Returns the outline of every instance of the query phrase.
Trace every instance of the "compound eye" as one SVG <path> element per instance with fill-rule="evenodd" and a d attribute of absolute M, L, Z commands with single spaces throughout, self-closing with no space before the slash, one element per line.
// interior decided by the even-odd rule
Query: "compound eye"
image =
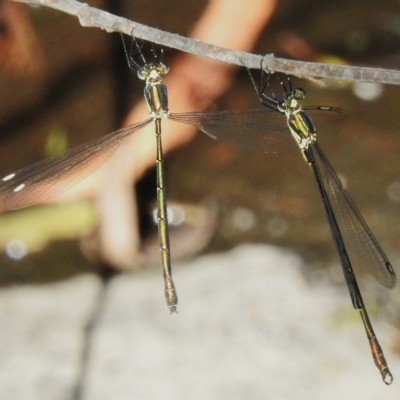
<path fill-rule="evenodd" d="M 299 88 L 297 88 L 296 90 L 295 88 L 294 94 L 294 98 L 297 100 L 303 100 L 305 97 L 305 91 L 303 89 Z"/>
<path fill-rule="evenodd" d="M 166 64 L 162 63 L 160 63 L 160 67 L 161 66 L 163 70 L 163 74 L 167 74 L 169 72 L 169 68 Z"/>
<path fill-rule="evenodd" d="M 139 78 L 139 79 L 144 80 L 145 80 L 146 77 L 145 72 L 143 67 L 142 67 L 138 69 L 137 74 Z"/>
<path fill-rule="evenodd" d="M 277 107 L 280 112 L 285 112 L 286 110 L 286 105 L 284 101 L 282 100 L 281 99 L 278 103 Z"/>

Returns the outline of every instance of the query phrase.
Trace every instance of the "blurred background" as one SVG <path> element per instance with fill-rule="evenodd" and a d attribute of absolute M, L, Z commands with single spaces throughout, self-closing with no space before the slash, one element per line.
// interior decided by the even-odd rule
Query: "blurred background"
<path fill-rule="evenodd" d="M 282 264 L 282 282 L 292 279 L 314 292 L 313 303 L 331 309 L 323 299 L 324 293 L 333 296 L 341 310 L 332 312 L 337 321 L 352 320 L 352 309 L 315 183 L 296 146 L 285 152 L 262 154 L 215 141 L 202 134 L 170 140 L 165 136 L 168 195 L 173 220 L 171 230 L 172 253 L 177 265 L 178 293 L 191 287 L 180 274 L 210 285 L 210 293 L 199 294 L 200 298 L 215 299 L 210 307 L 218 306 L 218 291 L 242 279 L 250 279 L 247 292 L 262 293 L 266 290 L 250 272 L 267 273 L 268 251 L 282 255 L 270 262 Z M 146 363 L 142 391 L 103 392 L 91 371 L 101 368 L 93 360 L 91 351 L 96 348 L 96 325 L 107 320 L 103 313 L 121 270 L 135 270 L 124 275 L 135 287 L 124 306 L 141 309 L 122 336 L 112 339 L 122 345 L 144 324 L 169 336 L 176 317 L 161 327 L 148 321 L 153 315 L 169 319 L 162 295 L 157 229 L 154 218 L 156 188 L 155 172 L 147 158 L 139 156 L 135 174 L 131 173 L 129 190 L 136 193 L 139 220 L 126 218 L 140 234 L 138 248 L 132 250 L 138 257 L 131 264 L 114 262 L 107 252 L 102 221 L 113 218 L 113 208 L 98 208 L 97 192 L 113 191 L 107 180 L 90 181 L 46 205 L 0 214 L 0 283 L 3 287 L 2 326 L 10 326 L 17 291 L 29 303 L 33 288 L 48 291 L 48 302 L 58 308 L 54 295 L 65 281 L 68 286 L 80 277 L 88 280 L 87 305 L 80 321 L 71 383 L 47 396 L 49 378 L 55 388 L 59 379 L 42 374 L 24 397 L 11 383 L 7 398 L 169 398 L 198 398 L 187 388 L 181 392 L 173 389 L 157 392 L 152 385 L 163 387 L 166 372 L 154 361 Z M 81 27 L 76 18 L 48 8 L 3 1 L 0 5 L 0 94 L 0 174 L 5 174 L 120 128 L 125 124 L 142 121 L 148 116 L 128 117 L 134 104 L 142 100 L 144 84 L 128 69 L 119 34 Z M 239 12 L 229 14 L 226 10 L 253 6 L 239 0 L 235 6 L 223 1 L 134 1 L 87 1 L 92 6 L 162 30 L 256 53 L 300 60 L 399 69 L 400 2 L 392 0 L 318 2 L 286 0 L 253 2 L 264 11 L 253 27 L 239 22 L 251 17 Z M 337 81 L 302 80 L 293 76 L 293 83 L 307 90 L 305 105 L 327 105 L 342 108 L 349 114 L 345 122 L 317 128 L 319 142 L 397 271 L 400 264 L 400 144 L 398 140 L 398 86 Z M 205 61 L 164 48 L 164 62 L 170 66 L 170 111 L 177 112 L 207 108 L 228 109 L 257 108 L 260 103 L 246 71 L 220 65 L 224 80 L 219 87 L 218 71 L 215 76 L 194 70 Z M 306 386 L 300 368 L 287 373 L 294 392 L 286 392 L 277 384 L 260 383 L 256 373 L 236 371 L 237 376 L 247 376 L 242 391 L 235 391 L 225 365 L 201 363 L 191 365 L 193 376 L 200 364 L 198 397 L 279 399 L 318 396 L 329 398 L 332 382 L 353 397 L 368 379 L 363 375 L 353 381 L 320 372 L 316 380 L 332 379 L 328 385 L 314 392 L 311 376 Z M 384 290 L 360 269 L 361 288 L 374 321 L 381 323 L 378 338 L 389 331 L 384 350 L 389 352 L 400 376 L 398 290 Z M 394 397 L 396 381 L 390 389 L 384 386 L 372 362 L 358 315 L 354 311 L 355 343 L 359 341 L 373 384 Z M 199 315 L 197 330 L 186 320 L 180 331 L 201 335 L 192 341 L 202 350 L 201 334 L 208 314 L 192 305 L 187 293 L 185 313 Z M 174 74 L 174 65 L 196 77 L 198 104 L 176 82 L 181 78 Z M 304 350 L 306 354 L 294 356 L 285 343 L 275 364 L 286 365 L 298 356 L 302 363 L 315 352 L 323 356 L 324 350 Z M 243 261 L 241 275 L 210 278 L 211 273 L 235 263 L 235 254 Z M 239 341 L 231 341 L 227 351 L 258 340 L 254 332 L 243 331 Z M 296 291 L 277 280 L 269 283 L 283 296 L 278 305 Z M 141 346 L 135 354 L 158 357 L 171 345 L 163 342 L 147 353 Z M 244 345 L 242 353 L 228 362 L 248 365 L 240 358 L 249 352 L 262 352 L 263 346 L 249 349 Z M 8 362 L 2 363 L 0 381 L 12 380 Z M 296 323 L 311 326 L 320 316 L 311 313 Z M 204 376 L 217 375 L 222 386 L 217 390 Z M 159 296 L 146 314 L 144 304 L 155 292 Z M 290 306 L 302 310 L 300 290 Z M 217 86 L 215 93 L 198 95 L 207 90 L 206 84 Z M 268 331 L 269 322 L 259 316 L 255 319 Z M 20 319 L 38 309 L 21 309 Z M 125 319 L 117 311 L 111 325 Z M 222 316 L 231 307 L 221 300 Z M 292 314 L 280 312 L 281 319 L 295 318 Z M 223 37 L 211 36 L 217 25 Z M 147 291 L 140 297 L 140 278 Z M 41 368 L 33 356 L 31 369 Z M 98 375 L 104 383 L 108 367 Z M 300 272 L 294 279 L 289 265 Z M 230 43 L 230 38 L 242 37 L 241 42 Z M 10 337 L 0 339 L 6 349 Z M 354 362 L 353 369 L 357 370 L 364 361 Z M 320 336 L 328 343 L 329 331 Z M 263 314 L 261 306 L 250 312 Z M 351 358 L 345 343 L 341 349 Z M 179 375 L 171 379 L 179 387 Z M 253 244 L 234 250 L 230 250 L 245 243 Z M 36 391 L 38 380 L 45 389 Z M 153 275 L 156 283 L 152 286 L 148 281 Z M 3 359 L 12 363 L 11 353 Z M 239 288 L 235 298 L 243 299 Z M 151 132 L 148 140 L 156 146 Z M 208 330 L 210 338 L 219 336 Z M 197 254 L 212 254 L 204 259 Z M 301 327 L 284 327 L 295 331 Z"/>

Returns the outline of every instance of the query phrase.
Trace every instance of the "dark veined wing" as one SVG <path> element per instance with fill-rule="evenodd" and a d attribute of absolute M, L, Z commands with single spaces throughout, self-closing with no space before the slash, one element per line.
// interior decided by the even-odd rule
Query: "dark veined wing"
<path fill-rule="evenodd" d="M 264 109 L 258 109 L 226 111 L 214 111 L 186 113 L 178 114 L 174 113 L 169 116 L 172 120 L 188 124 L 194 125 L 213 139 L 233 143 L 245 148 L 252 149 L 261 150 L 265 152 L 274 152 L 287 145 L 287 143 L 293 146 L 287 124 L 285 116 L 280 113 L 265 107 Z"/>
<path fill-rule="evenodd" d="M 269 153 L 279 152 L 287 149 L 293 147 L 294 143 L 289 131 L 285 114 L 266 107 L 261 109 L 237 110 L 227 111 L 182 113 L 182 114 L 173 113 L 169 115 L 170 119 L 180 122 L 194 125 L 213 139 L 233 143 L 245 148 L 258 150 Z M 343 110 L 337 108 L 320 106 L 322 107 L 308 107 L 303 109 L 309 113 L 313 121 L 329 123 L 333 123 L 345 118 L 346 114 Z"/>
<path fill-rule="evenodd" d="M 347 112 L 342 109 L 334 107 L 328 106 L 312 106 L 308 107 L 302 107 L 303 111 L 307 112 L 311 118 L 318 131 L 318 126 L 326 124 L 330 124 L 339 122 L 347 118 Z"/>
<path fill-rule="evenodd" d="M 312 144 L 314 156 L 317 161 L 323 177 L 325 181 L 325 187 L 327 191 L 347 249 L 349 250 L 349 254 L 352 264 L 364 266 L 377 281 L 387 288 L 393 288 L 396 283 L 396 277 L 392 267 L 387 257 L 361 215 L 350 196 L 343 186 L 338 176 L 317 143 Z"/>
<path fill-rule="evenodd" d="M 91 174 L 110 158 L 119 146 L 122 140 L 129 135 L 150 123 L 153 120 L 150 118 L 137 124 L 121 129 L 97 139 L 83 144 L 66 151 L 58 155 L 41 161 L 32 165 L 28 166 L 8 175 L 0 180 L 0 197 L 5 197 L 5 205 L 9 210 L 23 208 L 52 197 L 70 188 Z"/>

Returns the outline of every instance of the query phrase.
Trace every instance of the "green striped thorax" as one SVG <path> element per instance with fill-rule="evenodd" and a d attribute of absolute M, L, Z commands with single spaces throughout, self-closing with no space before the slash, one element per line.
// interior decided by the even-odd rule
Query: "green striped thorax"
<path fill-rule="evenodd" d="M 293 137 L 296 141 L 306 161 L 310 162 L 306 154 L 306 151 L 311 143 L 316 142 L 316 129 L 309 115 L 301 109 L 300 101 L 305 98 L 305 90 L 298 88 L 284 95 L 284 97 L 278 102 L 278 110 L 286 115 L 287 123 Z"/>
<path fill-rule="evenodd" d="M 158 119 L 165 115 L 168 116 L 168 100 L 167 87 L 162 81 L 162 76 L 168 73 L 169 67 L 162 63 L 154 63 L 152 64 L 147 64 L 138 70 L 138 77 L 146 82 L 144 93 L 145 98 L 152 117 Z"/>

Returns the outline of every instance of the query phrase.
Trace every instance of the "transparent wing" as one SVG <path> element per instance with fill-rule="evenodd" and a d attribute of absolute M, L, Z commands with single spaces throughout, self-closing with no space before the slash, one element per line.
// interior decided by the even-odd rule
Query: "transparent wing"
<path fill-rule="evenodd" d="M 274 152 L 290 143 L 290 133 L 287 126 L 285 117 L 278 112 L 266 108 L 264 109 L 230 111 L 200 112 L 177 114 L 170 114 L 170 118 L 176 121 L 194 125 L 213 139 L 233 143 L 245 148 L 261 150 L 265 152 Z"/>
<path fill-rule="evenodd" d="M 52 157 L 26 167 L 4 177 L 0 182 L 0 197 L 5 197 L 5 206 L 9 209 L 18 209 L 26 207 L 48 198 L 52 197 L 70 188 L 88 176 L 101 166 L 105 161 L 109 159 L 119 146 L 122 140 L 129 135 L 150 123 L 152 118 L 137 124 L 124 128 L 92 141 L 83 144 L 67 151 L 59 155 Z"/>
<path fill-rule="evenodd" d="M 342 109 L 334 107 L 326 106 L 312 106 L 310 107 L 302 107 L 302 110 L 307 112 L 318 129 L 320 125 L 330 124 L 339 122 L 347 118 L 347 112 Z"/>
<path fill-rule="evenodd" d="M 392 267 L 388 259 L 371 231 L 364 220 L 350 196 L 341 183 L 336 173 L 317 143 L 312 144 L 314 155 L 318 163 L 325 181 L 325 186 L 343 237 L 350 256 L 351 262 L 366 267 L 375 279 L 387 288 L 393 288 L 396 283 L 396 277 Z"/>
<path fill-rule="evenodd" d="M 151 122 L 151 118 L 139 123 L 112 133 L 101 138 L 69 150 L 62 154 L 42 161 L 22 169 L 0 180 L 0 197 L 5 197 L 5 204 L 8 209 L 16 209 L 25 207 L 54 196 L 71 187 L 92 173 L 108 160 L 118 147 L 122 139 Z M 263 108 L 264 109 L 232 111 L 171 114 L 170 118 L 176 121 L 194 125 L 214 139 L 231 142 L 244 147 L 256 149 L 266 152 L 276 152 L 293 146 L 287 126 L 285 116 L 274 110 Z M 309 113 L 313 120 L 320 122 L 335 122 L 345 117 L 345 111 L 330 107 L 309 107 L 304 109 Z"/>
<path fill-rule="evenodd" d="M 170 118 L 176 121 L 194 125 L 213 139 L 223 141 L 231 142 L 245 148 L 260 150 L 264 152 L 271 153 L 285 150 L 294 146 L 287 124 L 285 115 L 275 110 L 267 108 L 257 109 L 228 111 L 200 112 L 176 114 L 170 114 Z M 311 118 L 319 122 L 332 123 L 345 118 L 346 114 L 343 110 L 331 107 L 309 107 L 303 109 L 310 113 Z"/>

